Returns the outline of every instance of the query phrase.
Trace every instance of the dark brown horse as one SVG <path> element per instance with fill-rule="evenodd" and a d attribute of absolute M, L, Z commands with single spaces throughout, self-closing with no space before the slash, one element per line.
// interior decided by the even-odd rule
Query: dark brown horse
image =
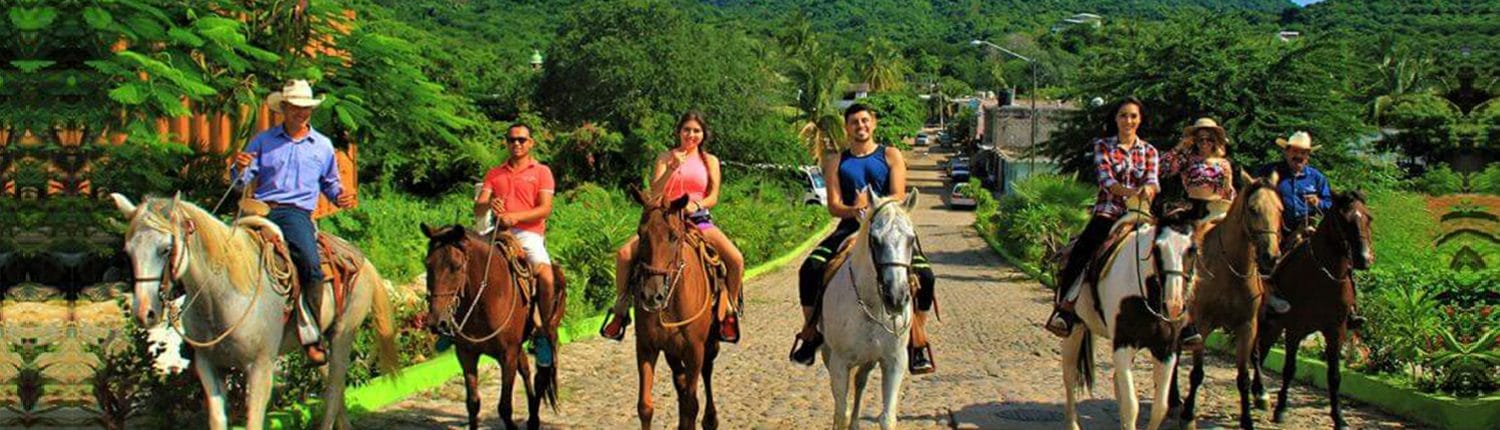
<path fill-rule="evenodd" d="M 1320 332 L 1326 341 L 1323 354 L 1327 367 L 1328 393 L 1332 417 L 1337 429 L 1346 429 L 1347 425 L 1342 415 L 1339 396 L 1340 378 L 1340 347 L 1347 338 L 1347 322 L 1355 302 L 1352 270 L 1368 270 L 1375 258 L 1371 240 L 1371 219 L 1362 194 L 1351 192 L 1335 195 L 1330 213 L 1323 218 L 1310 238 L 1289 250 L 1272 274 L 1271 281 L 1280 295 L 1293 305 L 1287 314 L 1261 320 L 1257 360 L 1263 362 L 1268 351 L 1284 335 L 1286 355 L 1282 373 L 1282 381 L 1273 418 L 1278 423 L 1283 421 L 1287 405 L 1287 391 L 1295 374 L 1297 352 L 1300 342 L 1313 332 Z M 1257 398 L 1257 407 L 1265 408 L 1265 393 L 1258 365 L 1253 388 Z"/>
<path fill-rule="evenodd" d="M 1236 357 L 1238 373 L 1236 380 L 1241 406 L 1240 427 L 1251 430 L 1254 426 L 1250 415 L 1251 367 L 1255 344 L 1258 312 L 1262 305 L 1266 289 L 1263 283 L 1274 263 L 1279 257 L 1279 228 L 1282 222 L 1282 206 L 1275 190 L 1276 177 L 1252 179 L 1242 173 L 1241 181 L 1249 184 L 1236 198 L 1224 219 L 1204 236 L 1198 263 L 1198 275 L 1190 308 L 1193 322 L 1204 337 L 1221 328 L 1233 334 L 1237 344 Z M 1202 350 L 1194 352 L 1190 388 L 1180 416 L 1185 428 L 1194 428 L 1196 395 L 1204 377 Z M 1172 400 L 1177 397 L 1175 387 L 1171 394 Z"/>
<path fill-rule="evenodd" d="M 533 379 L 527 356 L 522 349 L 523 340 L 530 338 L 533 330 L 537 330 L 526 298 L 512 282 L 513 273 L 509 259 L 522 257 L 508 254 L 483 236 L 456 225 L 436 229 L 422 224 L 423 233 L 429 238 L 428 251 L 425 261 L 429 303 L 426 325 L 436 333 L 453 338 L 457 357 L 464 374 L 469 429 L 477 429 L 480 406 L 478 362 L 481 355 L 488 355 L 500 363 L 502 384 L 498 411 L 507 428 L 516 428 L 512 415 L 512 397 L 515 374 L 520 374 L 526 389 L 529 415 L 527 428 L 539 428 L 539 405 L 544 399 L 556 410 L 557 367 L 537 367 Z M 553 265 L 556 291 L 551 321 L 545 322 L 556 328 L 564 313 L 566 284 L 561 268 Z"/>
<path fill-rule="evenodd" d="M 706 403 L 702 425 L 706 429 L 717 429 L 717 417 L 712 388 L 712 373 L 719 344 L 709 337 L 714 324 L 710 283 L 699 248 L 706 245 L 696 229 L 688 222 L 684 209 L 689 201 L 685 198 L 668 203 L 652 200 L 636 189 L 634 196 L 643 207 L 638 232 L 640 238 L 634 278 L 627 285 L 639 323 L 635 325 L 637 362 L 639 374 L 638 414 L 643 429 L 649 429 L 654 411 L 652 393 L 656 360 L 663 352 L 671 369 L 678 402 L 679 429 L 694 428 L 699 408 L 697 393 L 698 378 L 702 377 Z"/>

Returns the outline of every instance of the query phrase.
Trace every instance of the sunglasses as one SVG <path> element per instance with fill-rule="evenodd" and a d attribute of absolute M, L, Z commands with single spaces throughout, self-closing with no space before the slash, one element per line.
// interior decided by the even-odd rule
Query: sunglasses
<path fill-rule="evenodd" d="M 505 140 L 510 144 L 523 144 L 529 141 L 531 139 L 527 137 L 510 137 Z"/>

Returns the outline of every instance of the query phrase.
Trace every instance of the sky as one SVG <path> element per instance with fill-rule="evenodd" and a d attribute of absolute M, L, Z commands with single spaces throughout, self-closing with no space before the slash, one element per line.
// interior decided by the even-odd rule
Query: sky
<path fill-rule="evenodd" d="M 1323 0 L 1293 0 L 1293 2 L 1301 6 L 1305 6 L 1311 4 L 1320 2 Z"/>

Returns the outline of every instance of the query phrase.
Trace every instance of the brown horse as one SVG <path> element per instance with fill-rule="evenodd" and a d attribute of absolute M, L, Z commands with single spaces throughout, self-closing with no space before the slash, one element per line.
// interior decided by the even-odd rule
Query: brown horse
<path fill-rule="evenodd" d="M 663 352 L 673 373 L 679 412 L 678 429 L 690 429 L 694 427 L 698 411 L 697 383 L 701 374 L 707 403 L 703 418 L 703 428 L 708 429 L 718 428 L 711 380 L 719 344 L 709 337 L 715 323 L 711 310 L 712 304 L 710 282 L 699 248 L 706 245 L 696 229 L 689 222 L 684 211 L 688 201 L 685 197 L 669 203 L 651 200 L 638 189 L 633 196 L 643 207 L 638 232 L 640 238 L 634 278 L 627 284 L 639 323 L 635 325 L 637 362 L 639 375 L 638 415 L 643 429 L 650 429 L 653 410 L 652 388 L 657 357 Z"/>
<path fill-rule="evenodd" d="M 1290 250 L 1273 272 L 1271 281 L 1281 296 L 1293 304 L 1287 314 L 1261 320 L 1257 361 L 1263 361 L 1267 352 L 1284 334 L 1286 352 L 1281 385 L 1273 418 L 1278 423 L 1283 421 L 1287 405 L 1287 391 L 1295 374 L 1297 350 L 1301 341 L 1313 332 L 1321 332 L 1325 340 L 1324 359 L 1328 366 L 1327 375 L 1331 412 L 1336 428 L 1345 429 L 1347 425 L 1342 415 L 1339 397 L 1340 378 L 1339 363 L 1341 346 L 1347 338 L 1347 321 L 1356 300 L 1351 270 L 1368 270 L 1375 258 L 1371 240 L 1371 219 L 1362 194 L 1351 192 L 1335 194 L 1331 212 L 1323 218 L 1310 238 Z M 1258 407 L 1265 408 L 1265 393 L 1258 364 L 1253 387 Z"/>
<path fill-rule="evenodd" d="M 508 429 L 517 428 L 512 419 L 512 396 L 515 374 L 520 373 L 526 389 L 529 415 L 527 428 L 539 428 L 539 405 L 544 399 L 556 410 L 557 367 L 537 367 L 533 379 L 527 356 L 522 350 L 523 341 L 530 338 L 535 326 L 528 300 L 512 282 L 512 272 L 509 259 L 522 257 L 508 254 L 482 236 L 457 225 L 436 228 L 421 224 L 422 231 L 430 239 L 425 261 L 429 302 L 426 325 L 437 334 L 453 338 L 457 356 L 464 375 L 469 428 L 477 429 L 480 408 L 478 362 L 481 355 L 488 355 L 500 363 L 502 383 L 499 414 Z M 550 327 L 558 327 L 564 312 L 566 283 L 561 268 L 553 265 L 556 291 Z"/>
<path fill-rule="evenodd" d="M 1237 385 L 1241 404 L 1240 426 L 1246 430 L 1254 427 L 1250 414 L 1251 365 L 1257 326 L 1257 318 L 1266 289 L 1263 282 L 1279 255 L 1279 228 L 1282 222 L 1282 205 L 1275 189 L 1276 177 L 1252 179 L 1241 172 L 1241 180 L 1248 184 L 1233 202 L 1225 218 L 1204 236 L 1198 263 L 1198 277 L 1191 306 L 1191 317 L 1199 332 L 1206 337 L 1215 329 L 1222 328 L 1232 333 L 1236 341 Z M 1202 350 L 1194 351 L 1190 390 L 1180 416 L 1185 428 L 1195 428 L 1194 411 L 1197 391 L 1204 377 Z M 1172 396 L 1175 400 L 1177 390 L 1173 389 Z"/>

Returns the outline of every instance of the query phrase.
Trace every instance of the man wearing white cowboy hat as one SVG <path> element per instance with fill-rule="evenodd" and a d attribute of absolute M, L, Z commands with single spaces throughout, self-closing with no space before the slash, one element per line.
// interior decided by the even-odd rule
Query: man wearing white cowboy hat
<path fill-rule="evenodd" d="M 1327 178 L 1323 173 L 1309 165 L 1310 154 L 1320 147 L 1312 144 L 1310 134 L 1299 130 L 1286 139 L 1278 138 L 1275 143 L 1283 149 L 1284 161 L 1263 165 L 1256 173 L 1256 177 L 1267 177 L 1273 172 L 1278 173 L 1280 182 L 1275 185 L 1284 207 L 1281 244 L 1285 248 L 1291 248 L 1297 241 L 1292 239 L 1309 236 L 1314 224 L 1310 217 L 1332 208 L 1332 192 Z M 1290 303 L 1272 292 L 1268 297 L 1268 305 L 1276 314 L 1284 314 L 1290 310 Z M 1355 314 L 1350 317 L 1349 325 L 1351 329 L 1361 327 L 1365 318 Z"/>
<path fill-rule="evenodd" d="M 254 178 L 253 197 L 270 207 L 267 218 L 280 227 L 298 273 L 299 281 L 305 291 L 320 285 L 323 279 L 316 240 L 316 228 L 311 216 L 316 207 L 320 193 L 334 201 L 339 208 L 350 208 L 356 204 L 355 191 L 342 189 L 331 140 L 310 127 L 309 121 L 313 110 L 324 99 L 314 98 L 310 84 L 304 80 L 289 81 L 280 91 L 271 93 L 265 101 L 270 109 L 283 115 L 283 124 L 258 133 L 235 158 L 236 185 L 249 185 Z M 326 361 L 326 352 L 320 344 L 319 324 L 300 297 L 297 301 L 297 332 L 311 363 L 318 366 Z"/>

